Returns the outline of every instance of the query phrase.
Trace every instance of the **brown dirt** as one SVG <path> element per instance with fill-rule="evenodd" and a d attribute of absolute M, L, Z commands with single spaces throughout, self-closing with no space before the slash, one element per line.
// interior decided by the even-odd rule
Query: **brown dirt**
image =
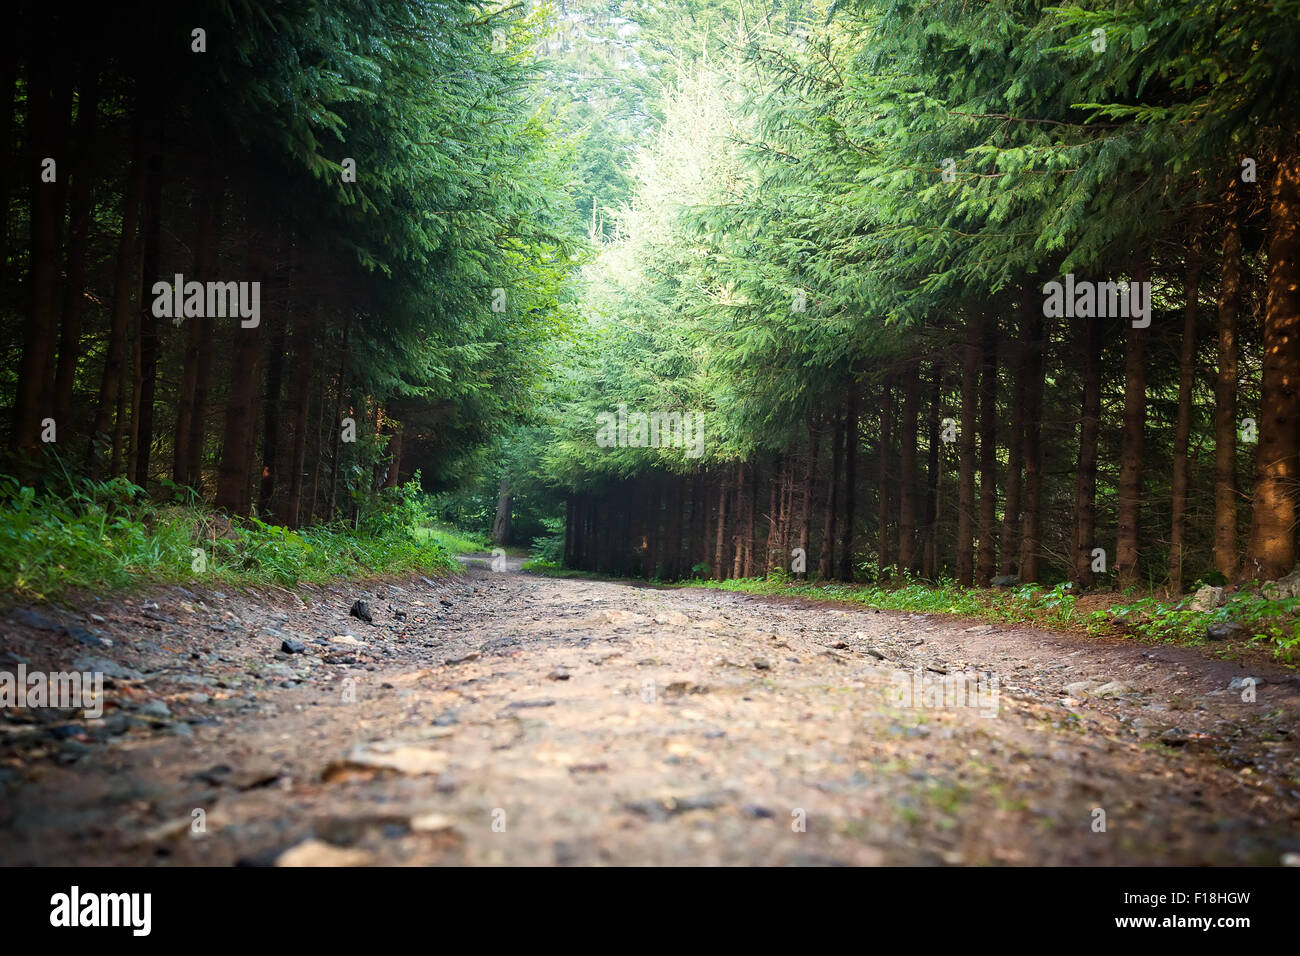
<path fill-rule="evenodd" d="M 844 608 L 702 590 L 655 590 L 602 581 L 549 579 L 514 573 L 473 566 L 462 578 L 273 593 L 161 590 L 149 596 L 106 600 L 68 612 L 35 609 L 53 622 L 78 625 L 114 642 L 101 650 L 14 618 L 0 623 L 0 670 L 68 669 L 78 657 L 104 657 L 133 670 L 110 686 L 104 720 L 88 721 L 71 712 L 0 710 L 0 864 L 392 863 L 396 864 L 1276 864 L 1300 849 L 1300 758 L 1295 744 L 1300 688 L 1285 670 L 1211 659 L 1204 652 L 932 616 Z M 899 679 L 937 681 L 941 671 L 997 676 L 997 707 L 907 706 L 890 692 Z M 1064 695 L 1066 683 L 1122 680 L 1131 690 L 1116 699 Z M 1246 674 L 1266 679 L 1252 703 L 1227 684 Z M 358 596 L 370 602 L 374 625 L 347 615 Z M 281 653 L 284 637 L 303 642 L 305 653 Z"/>

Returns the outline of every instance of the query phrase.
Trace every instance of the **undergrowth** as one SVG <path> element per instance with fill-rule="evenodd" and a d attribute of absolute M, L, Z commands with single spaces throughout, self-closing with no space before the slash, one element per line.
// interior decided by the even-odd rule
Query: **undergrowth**
<path fill-rule="evenodd" d="M 106 591 L 149 582 L 295 585 L 304 582 L 318 583 L 342 576 L 353 578 L 413 572 L 442 573 L 456 567 L 450 536 L 432 528 L 415 486 L 383 492 L 359 506 L 352 520 L 294 530 L 251 517 L 228 519 L 197 504 L 191 491 L 166 484 L 157 498 L 122 478 L 101 482 L 70 478 L 67 491 L 41 493 L 0 475 L 0 592 L 24 600 L 51 600 L 73 590 Z"/>
<path fill-rule="evenodd" d="M 1271 648 L 1278 657 L 1291 661 L 1300 655 L 1300 598 L 1273 600 L 1250 590 L 1228 595 L 1226 604 L 1209 611 L 1192 610 L 1190 597 L 1165 601 L 1153 596 L 1137 597 L 1117 596 L 1117 602 L 1101 609 L 1087 610 L 1079 607 L 1079 599 L 1067 582 L 1048 589 L 1030 584 L 1006 590 L 965 589 L 948 579 L 932 583 L 904 576 L 892 584 L 805 583 L 778 572 L 766 578 L 731 579 L 720 582 L 709 579 L 684 580 L 681 585 L 762 594 L 773 594 L 858 603 L 874 608 L 925 613 L 946 613 L 1007 622 L 1076 629 L 1092 633 L 1126 634 L 1155 641 L 1195 645 L 1206 641 L 1206 629 L 1215 624 L 1237 625 L 1234 637 Z"/>

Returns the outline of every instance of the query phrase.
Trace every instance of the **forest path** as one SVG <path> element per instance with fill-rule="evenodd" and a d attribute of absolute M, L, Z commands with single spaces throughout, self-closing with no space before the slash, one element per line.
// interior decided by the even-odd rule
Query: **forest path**
<path fill-rule="evenodd" d="M 0 710 L 0 863 L 849 864 L 1277 863 L 1300 850 L 1299 688 L 1285 671 L 1215 660 L 1196 649 L 1168 648 L 962 620 L 691 590 L 493 572 L 472 566 L 463 577 L 258 593 L 164 588 L 145 598 L 104 600 L 72 612 L 18 610 L 0 622 L 0 670 L 94 666 L 115 674 L 101 721 L 55 711 Z M 920 681 L 922 705 L 946 672 L 980 674 L 970 706 L 907 706 L 894 690 Z M 1069 684 L 1123 682 L 1115 698 L 1090 696 Z M 1247 674 L 1266 678 L 1250 703 L 1229 682 Z M 373 624 L 347 613 L 358 596 L 369 602 Z"/>

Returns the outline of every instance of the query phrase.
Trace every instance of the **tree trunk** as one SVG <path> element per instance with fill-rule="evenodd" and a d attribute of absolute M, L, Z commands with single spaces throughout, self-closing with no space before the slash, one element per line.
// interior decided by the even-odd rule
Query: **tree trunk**
<path fill-rule="evenodd" d="M 744 541 L 744 564 L 743 575 L 747 578 L 754 576 L 754 560 L 753 556 L 756 533 L 756 505 L 759 482 L 758 477 L 759 465 L 757 459 L 747 471 L 749 480 L 746 496 L 746 521 Z"/>
<path fill-rule="evenodd" d="M 967 319 L 967 340 L 963 346 L 963 369 L 961 389 L 961 432 L 959 438 L 959 468 L 958 513 L 955 569 L 957 582 L 960 586 L 970 587 L 974 582 L 973 543 L 975 496 L 975 454 L 977 387 L 980 358 L 980 348 L 976 337 L 977 329 L 974 319 Z"/>
<path fill-rule="evenodd" d="M 30 209 L 29 222 L 30 286 L 29 311 L 23 322 L 22 349 L 18 365 L 11 447 L 31 463 L 41 448 L 42 419 L 50 413 L 48 367 L 58 327 L 59 236 L 62 213 L 59 182 L 42 182 L 42 160 L 48 157 L 56 160 L 56 176 L 66 175 L 66 166 L 57 144 L 58 127 L 53 65 L 38 54 L 28 63 L 27 114 L 30 180 Z"/>
<path fill-rule="evenodd" d="M 840 580 L 852 582 L 854 578 L 854 545 L 856 492 L 856 467 L 859 445 L 859 396 L 861 387 L 854 377 L 850 379 L 845 424 L 845 447 L 844 504 L 841 528 Z"/>
<path fill-rule="evenodd" d="M 911 363 L 903 372 L 903 398 L 899 440 L 900 444 L 898 546 L 897 564 L 900 571 L 907 572 L 913 569 L 916 539 L 917 438 L 918 428 L 919 380 L 919 364 Z M 882 445 L 881 454 L 885 454 L 886 450 Z M 885 486 L 881 485 L 882 495 Z"/>
<path fill-rule="evenodd" d="M 780 565 L 778 516 L 778 493 L 784 478 L 784 462 L 777 462 L 769 479 L 769 505 L 767 527 L 767 536 L 763 566 L 763 576 L 770 574 L 773 567 Z"/>
<path fill-rule="evenodd" d="M 133 295 L 139 286 L 137 271 L 139 266 L 137 237 L 140 205 L 145 180 L 141 144 L 137 135 L 132 162 L 126 179 L 114 278 L 114 294 L 106 356 L 88 456 L 91 478 L 101 478 L 105 469 L 105 449 L 95 445 L 111 438 L 112 448 L 117 449 L 122 419 L 123 380 L 126 362 L 127 335 L 133 306 Z"/>
<path fill-rule="evenodd" d="M 153 313 L 152 288 L 160 270 L 162 197 L 163 181 L 161 134 L 161 113 L 151 125 L 147 182 L 142 215 L 143 254 L 139 315 L 139 335 L 137 380 L 139 389 L 136 404 L 138 411 L 133 423 L 135 442 L 133 446 L 135 482 L 142 486 L 147 486 L 151 457 L 159 343 L 156 318 Z"/>
<path fill-rule="evenodd" d="M 1019 576 L 1019 547 L 1021 536 L 1022 508 L 1022 476 L 1027 397 L 1030 393 L 1028 357 L 1024 339 L 1027 334 L 1028 315 L 1023 312 L 1029 307 L 1029 292 L 1022 296 L 1022 314 L 1017 318 L 1020 325 L 1008 356 L 1008 365 L 1014 368 L 1014 381 L 1012 389 L 1010 428 L 1007 438 L 1007 465 L 1004 482 L 1004 506 L 1001 532 L 999 574 Z"/>
<path fill-rule="evenodd" d="M 180 484 L 200 488 L 202 459 L 206 436 L 205 422 L 214 322 L 213 317 L 206 316 L 189 319 L 179 392 L 178 414 L 174 445 L 173 480 Z M 200 193 L 193 262 L 196 279 L 201 282 L 211 280 L 215 269 L 217 233 L 220 226 L 220 211 L 222 183 L 215 170 L 207 170 Z"/>
<path fill-rule="evenodd" d="M 250 511 L 251 474 L 253 458 L 252 442 L 256 429 L 256 405 L 259 363 L 261 355 L 261 331 L 267 322 L 263 321 L 251 328 L 244 328 L 240 322 L 233 323 L 232 330 L 234 345 L 230 387 L 227 402 L 222 456 L 218 471 L 218 483 L 215 506 L 236 515 L 247 516 Z M 249 270 L 260 277 L 261 268 Z M 250 236 L 250 245 L 257 239 Z"/>
<path fill-rule="evenodd" d="M 996 317 L 990 313 L 984 317 L 982 341 L 982 367 L 980 385 L 980 423 L 979 448 L 980 462 L 979 539 L 976 581 L 980 587 L 988 587 L 996 570 L 996 469 L 997 457 L 996 434 L 997 356 L 997 341 L 998 327 Z"/>
<path fill-rule="evenodd" d="M 1146 411 L 1144 345 L 1149 329 L 1135 329 L 1131 321 L 1125 321 L 1126 352 L 1125 375 L 1125 392 L 1118 492 L 1116 553 L 1114 565 L 1120 589 L 1136 586 L 1140 580 L 1138 564 L 1139 544 L 1140 502 L 1142 479 L 1143 430 Z M 1145 267 L 1135 274 L 1134 281 L 1145 281 L 1147 277 Z"/>
<path fill-rule="evenodd" d="M 333 424 L 333 452 L 329 493 L 326 510 L 326 522 L 334 520 L 336 506 L 338 481 L 341 468 L 341 448 L 342 422 L 345 396 L 348 390 L 347 380 L 351 315 L 345 321 L 340 357 L 336 402 L 336 409 Z"/>
<path fill-rule="evenodd" d="M 718 509 L 714 555 L 713 575 L 715 580 L 720 581 L 724 580 L 726 576 L 726 538 L 728 494 L 728 477 L 725 471 L 720 477 L 719 484 Z"/>
<path fill-rule="evenodd" d="M 282 402 L 283 366 L 287 337 L 286 321 L 276 321 L 270 340 L 263 408 L 263 450 L 258 499 L 258 515 L 264 520 L 282 522 L 282 516 L 275 513 L 274 507 L 279 477 L 281 434 L 280 410 Z"/>
<path fill-rule="evenodd" d="M 1218 355 L 1215 394 L 1215 490 L 1214 557 L 1216 569 L 1230 582 L 1234 579 L 1239 568 L 1237 546 L 1237 386 L 1238 364 L 1237 322 L 1240 302 L 1242 246 L 1239 181 L 1234 169 L 1228 192 L 1223 244 L 1223 258 L 1218 306 Z"/>
<path fill-rule="evenodd" d="M 1097 468 L 1100 425 L 1102 370 L 1101 362 L 1102 342 L 1102 319 L 1094 316 L 1086 319 L 1082 359 L 1083 367 L 1083 389 L 1079 449 L 1076 469 L 1072 572 L 1073 580 L 1082 588 L 1092 587 L 1095 583 L 1092 565 L 1095 542 Z"/>
<path fill-rule="evenodd" d="M 294 365 L 292 375 L 290 408 L 293 432 L 293 438 L 289 461 L 289 485 L 286 499 L 284 520 L 292 529 L 299 526 L 308 432 L 308 424 L 315 342 L 314 309 L 301 309 L 296 317 L 294 333 Z M 400 443 L 400 434 L 393 439 Z"/>
<path fill-rule="evenodd" d="M 743 557 L 744 553 L 743 537 L 746 511 L 746 499 L 748 488 L 746 477 L 747 470 L 744 461 L 737 464 L 736 491 L 736 507 L 734 519 L 733 549 L 734 553 L 731 578 L 742 578 L 744 567 Z"/>
<path fill-rule="evenodd" d="M 842 412 L 838 412 L 833 420 L 832 451 L 831 469 L 828 475 L 822 546 L 819 561 L 819 579 L 830 580 L 834 571 L 834 551 L 838 504 L 838 478 L 844 446 L 844 429 Z"/>
<path fill-rule="evenodd" d="M 1171 533 L 1170 539 L 1168 592 L 1171 597 L 1183 594 L 1183 578 L 1186 555 L 1186 519 L 1188 488 L 1188 465 L 1187 456 L 1191 427 L 1196 345 L 1196 326 L 1198 307 L 1200 267 L 1195 246 L 1195 232 L 1198 227 L 1194 226 L 1186 273 L 1186 300 L 1179 361 L 1179 380 L 1178 409 L 1173 451 Z"/>
<path fill-rule="evenodd" d="M 322 369 L 317 378 L 317 414 L 315 452 L 313 456 L 313 465 L 310 491 L 307 497 L 306 510 L 303 523 L 310 525 L 314 523 L 316 512 L 319 506 L 318 496 L 321 476 L 325 461 L 326 410 L 328 403 L 327 376 Z"/>
<path fill-rule="evenodd" d="M 942 468 L 941 448 L 942 432 L 943 365 L 937 362 L 933 364 L 928 422 L 928 446 L 925 550 L 923 558 L 922 573 L 929 580 L 937 579 L 941 560 L 940 535 Z"/>
<path fill-rule="evenodd" d="M 890 485 L 890 461 L 892 453 L 893 407 L 893 378 L 887 373 L 883 379 L 880 415 L 880 436 L 878 448 L 877 507 L 877 571 L 879 575 L 884 575 L 893 562 L 889 522 L 891 513 L 889 489 Z"/>
<path fill-rule="evenodd" d="M 513 497 L 510 490 L 508 474 L 503 474 L 499 486 L 497 508 L 493 526 L 491 539 L 494 544 L 504 548 L 509 542 L 512 525 L 512 519 Z"/>
<path fill-rule="evenodd" d="M 801 503 L 799 546 L 804 554 L 805 568 L 801 577 L 806 581 L 810 576 L 807 563 L 811 539 L 811 526 L 814 501 L 814 479 L 819 456 L 820 432 L 810 420 L 808 425 L 809 437 L 809 453 L 803 483 L 803 491 Z"/>
<path fill-rule="evenodd" d="M 0 222 L 0 288 L 6 284 L 8 269 L 8 229 L 10 172 L 12 168 L 11 159 L 15 151 L 14 120 L 14 109 L 17 85 L 16 30 L 6 29 L 0 37 L 0 174 Z"/>
<path fill-rule="evenodd" d="M 1244 574 L 1270 581 L 1288 572 L 1295 562 L 1295 483 L 1297 479 L 1297 443 L 1300 438 L 1300 143 L 1293 139 L 1278 158 L 1270 202 L 1269 270 L 1264 322 L 1260 420 L 1250 538 Z"/>
<path fill-rule="evenodd" d="M 1028 369 L 1028 392 L 1026 396 L 1026 414 L 1022 450 L 1025 472 L 1021 542 L 1019 550 L 1019 568 L 1021 581 L 1028 583 L 1039 581 L 1042 452 L 1041 429 L 1041 416 L 1043 405 L 1045 354 L 1046 343 L 1043 317 L 1040 308 L 1036 308 L 1037 298 L 1027 292 L 1024 307 L 1028 335 L 1026 354 Z"/>
<path fill-rule="evenodd" d="M 83 72 L 77 107 L 77 155 L 72 184 L 66 261 L 67 265 L 67 281 L 64 292 L 62 322 L 54 387 L 53 416 L 60 425 L 68 421 L 72 405 L 72 395 L 81 348 L 81 337 L 87 290 L 89 239 L 93 216 L 92 169 L 99 89 L 97 64 L 92 63 Z"/>

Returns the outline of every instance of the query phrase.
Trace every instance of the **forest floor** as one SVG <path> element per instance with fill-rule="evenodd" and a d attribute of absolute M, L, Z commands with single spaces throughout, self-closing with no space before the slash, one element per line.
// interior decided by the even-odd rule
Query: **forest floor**
<path fill-rule="evenodd" d="M 462 576 L 259 592 L 165 587 L 144 594 L 9 611 L 0 623 L 0 670 L 99 670 L 109 676 L 102 719 L 49 709 L 0 709 L 0 864 L 1274 864 L 1300 861 L 1300 682 L 1265 658 L 1216 659 L 1197 649 L 736 593 L 537 576 L 491 570 L 480 555 Z M 945 675 L 976 674 L 981 696 L 960 701 L 927 698 Z M 357 598 L 368 602 L 373 623 L 349 614 Z M 1253 702 L 1232 682 L 1257 678 Z M 903 685 L 923 689 L 910 704 L 895 693 Z"/>

